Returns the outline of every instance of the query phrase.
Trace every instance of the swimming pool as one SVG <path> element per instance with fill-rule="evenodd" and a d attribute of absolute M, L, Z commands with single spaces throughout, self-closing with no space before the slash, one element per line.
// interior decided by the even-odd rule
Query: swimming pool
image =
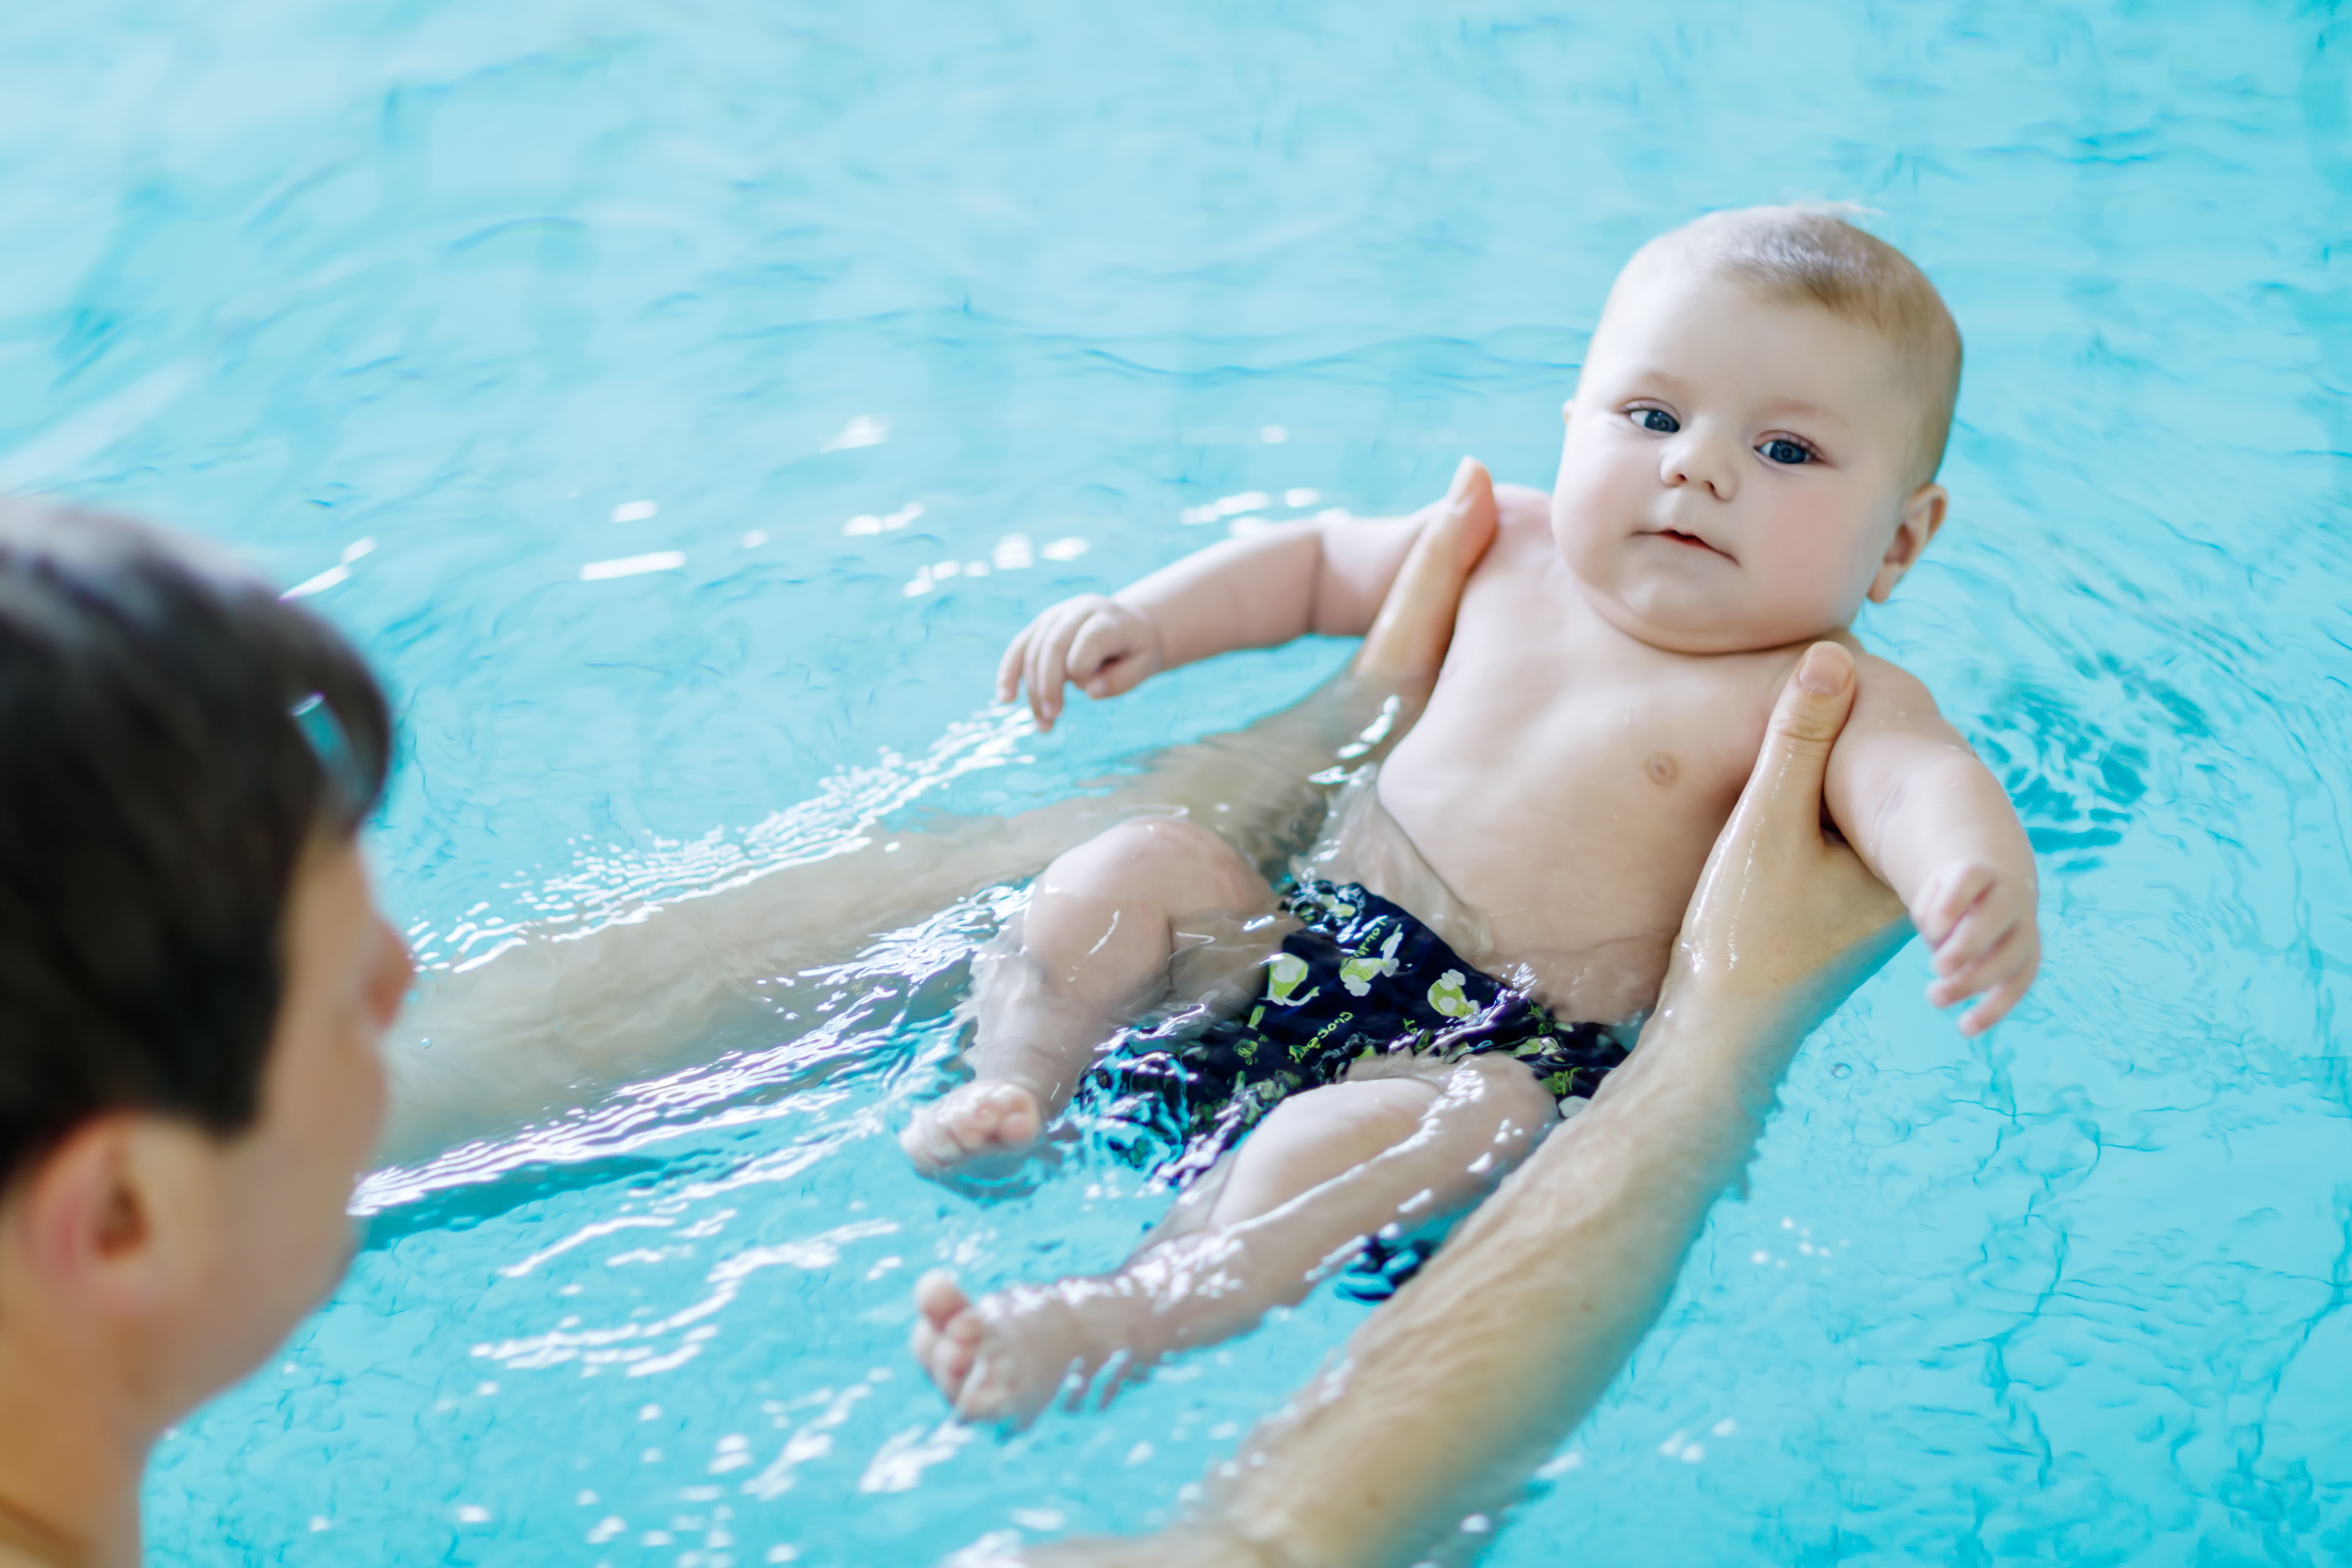
<path fill-rule="evenodd" d="M 223 537 L 359 636 L 400 692 L 407 750 L 376 842 L 388 903 L 436 965 L 480 957 L 514 920 L 604 914 L 924 804 L 989 812 L 1054 798 L 1148 748 L 1277 707 L 1343 656 L 1324 643 L 1181 673 L 1038 739 L 987 706 L 986 666 L 1029 612 L 1171 559 L 1242 517 L 1418 504 L 1471 449 L 1512 480 L 1548 482 L 1568 382 L 1608 277 L 1640 239 L 1708 205 L 1817 195 L 1860 200 L 1943 287 L 1969 340 L 1948 531 L 1870 634 L 1926 677 L 2011 784 L 2044 853 L 2049 967 L 2019 1019 L 1971 1048 L 1919 1001 L 1920 956 L 1900 956 L 1800 1057 L 1745 1199 L 1719 1208 L 1659 1329 L 1486 1560 L 1709 1563 L 2326 1563 L 2352 1551 L 2352 1085 L 2338 1032 L 2352 945 L 2347 809 L 2352 174 L 2344 23 L 2317 7 L 1976 5 L 1599 7 L 1227 6 L 679 5 L 122 1 L 0 14 L 0 480 L 146 510 Z M 954 1430 L 902 1351 L 910 1277 L 943 1259 L 986 1283 L 1110 1262 L 1155 1208 L 1125 1168 L 1081 1162 L 1023 1202 L 983 1207 L 913 1181 L 888 1137 L 945 1040 L 908 974 L 952 961 L 955 931 L 872 961 L 867 1009 L 811 1047 L 781 1044 L 589 1103 L 583 1116 L 372 1186 L 373 1233 L 344 1288 L 269 1366 L 163 1444 L 148 1490 L 154 1563 L 918 1563 L 991 1534 L 1145 1526 L 1360 1319 L 1327 1291 L 1249 1339 L 1170 1367 L 1105 1416 L 1054 1418 L 1011 1443 Z"/>

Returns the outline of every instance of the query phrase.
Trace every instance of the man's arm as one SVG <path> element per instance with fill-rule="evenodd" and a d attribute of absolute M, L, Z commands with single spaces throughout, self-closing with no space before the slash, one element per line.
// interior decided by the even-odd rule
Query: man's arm
<path fill-rule="evenodd" d="M 1032 874 L 1061 852 L 1139 811 L 1173 809 L 1215 823 L 1252 860 L 1266 858 L 1315 794 L 1309 778 L 1342 757 L 1375 759 L 1412 725 L 1445 655 L 1463 585 L 1494 537 L 1493 518 L 1453 511 L 1423 527 L 1351 668 L 1290 708 L 1255 722 L 1241 733 L 1166 749 L 1101 793 L 1082 795 L 1011 817 L 940 818 L 922 829 L 856 822 L 826 852 L 634 914 L 592 932 L 543 924 L 522 928 L 488 962 L 432 978 L 386 1043 L 395 1090 L 387 1155 L 411 1160 L 574 1106 L 614 1082 L 652 1075 L 713 1051 L 712 1037 L 740 1017 L 772 1045 L 781 1021 L 755 990 L 758 978 L 792 976 L 849 1004 L 871 987 L 851 969 L 827 977 L 881 934 L 927 919 L 979 887 Z M 795 990 L 803 1019 L 839 1019 L 807 990 Z"/>
<path fill-rule="evenodd" d="M 1744 1167 L 1785 1067 L 1806 1033 L 1892 953 L 1906 935 L 1899 904 L 1843 844 L 1826 838 L 1820 825 L 1823 770 L 1855 689 L 1850 654 L 1828 643 L 1809 653 L 1779 704 L 1759 765 L 1696 891 L 1659 1005 L 1636 1051 L 1583 1112 L 1552 1134 L 1420 1274 L 1356 1333 L 1344 1358 L 1250 1438 L 1196 1518 L 1162 1537 L 1126 1542 L 1071 1542 L 1034 1551 L 1032 1564 L 1249 1564 L 1359 1568 L 1418 1562 L 1465 1516 L 1509 1501 L 1536 1466 L 1581 1421 L 1656 1317 L 1712 1203 Z"/>
<path fill-rule="evenodd" d="M 1959 1021 L 1963 1034 L 1976 1035 L 2000 1019 L 2030 987 L 2039 968 L 2038 876 L 2031 844 L 2003 789 L 1938 710 L 1925 685 L 1889 662 L 1863 656 L 1854 713 L 1831 759 L 1824 795 L 1831 813 L 1864 861 L 1900 896 L 1933 953 L 1936 977 L 1927 998 L 1937 1008 L 1981 996 Z"/>

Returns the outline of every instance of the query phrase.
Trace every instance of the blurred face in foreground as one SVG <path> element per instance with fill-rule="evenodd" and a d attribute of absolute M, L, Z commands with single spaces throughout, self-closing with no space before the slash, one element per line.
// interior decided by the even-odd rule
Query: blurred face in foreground
<path fill-rule="evenodd" d="M 318 840 L 299 862 L 286 914 L 284 988 L 263 1073 L 259 1115 L 248 1128 L 224 1139 L 184 1120 L 138 1111 L 115 1111 L 88 1121 L 27 1169 L 0 1200 L 0 1372 L 39 1383 L 37 1352 L 79 1379 L 92 1414 L 126 1442 L 138 1442 L 257 1365 L 342 1275 L 353 1241 L 346 1206 L 381 1131 L 387 1089 L 378 1047 L 412 977 L 407 951 L 377 910 L 356 843 Z"/>
<path fill-rule="evenodd" d="M 394 1017 L 413 974 L 406 948 L 378 911 L 356 842 L 314 843 L 298 869 L 288 913 L 288 978 L 265 1071 L 261 1115 L 252 1127 L 227 1141 L 200 1139 L 205 1264 L 190 1274 L 188 1369 L 199 1398 L 257 1365 L 342 1277 L 353 1245 L 348 1201 L 382 1131 L 387 1090 L 379 1041 Z"/>

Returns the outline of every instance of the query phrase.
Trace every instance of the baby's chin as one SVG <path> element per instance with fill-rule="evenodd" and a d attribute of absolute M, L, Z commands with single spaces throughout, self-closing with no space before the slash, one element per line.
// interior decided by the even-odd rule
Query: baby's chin
<path fill-rule="evenodd" d="M 1642 643 L 1666 652 L 1699 655 L 1762 652 L 1827 637 L 1843 630 L 1843 622 L 1826 619 L 1816 610 L 1790 608 L 1776 614 L 1743 595 L 1673 583 L 1595 584 L 1580 578 L 1579 582 L 1595 611 L 1618 630 Z"/>

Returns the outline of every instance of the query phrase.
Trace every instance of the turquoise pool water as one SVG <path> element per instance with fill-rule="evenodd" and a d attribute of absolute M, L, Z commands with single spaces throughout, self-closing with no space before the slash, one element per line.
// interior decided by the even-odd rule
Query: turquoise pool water
<path fill-rule="evenodd" d="M 1416 505 L 1472 450 L 1512 480 L 1548 482 L 1563 397 L 1608 278 L 1637 242 L 1707 206 L 1816 195 L 1859 201 L 1942 285 L 1969 338 L 1950 529 L 1869 634 L 1925 676 L 2011 784 L 2045 855 L 2048 970 L 2017 1020 L 1971 1047 L 1921 1003 L 1918 953 L 1900 956 L 1801 1056 L 1744 1198 L 1720 1207 L 1658 1332 L 1486 1554 L 1489 1563 L 2333 1563 L 2352 1557 L 2352 1084 L 2341 1042 L 2352 943 L 2347 743 L 2352 29 L 2327 6 L 1965 4 L 1629 7 L 1025 5 L 101 0 L 0 11 L 0 481 L 135 507 L 225 538 L 359 637 L 399 690 L 407 748 L 376 843 L 390 905 L 436 965 L 479 956 L 512 920 L 611 909 L 846 831 L 875 800 L 990 811 L 1055 797 L 1154 744 L 1270 711 L 1342 657 L 1320 644 L 1182 673 L 1037 740 L 988 704 L 985 666 L 1025 615 L 1066 592 L 1122 581 L 1213 535 L 1185 511 L 1263 491 L 1258 515 Z M 1112 1261 L 1154 1207 L 1124 1168 L 1080 1163 L 1027 1200 L 985 1207 L 912 1181 L 889 1140 L 942 1037 L 903 997 L 916 960 L 884 951 L 820 1089 L 788 1047 L 620 1091 L 561 1128 L 377 1181 L 371 1239 L 344 1287 L 272 1364 L 163 1444 L 148 1490 L 154 1563 L 920 1563 L 991 1535 L 1147 1526 L 1361 1317 L 1327 1291 L 1250 1339 L 1171 1367 L 1106 1416 L 1054 1418 L 1010 1443 L 954 1429 L 902 1352 L 911 1275 L 944 1258 L 986 1283 Z"/>

